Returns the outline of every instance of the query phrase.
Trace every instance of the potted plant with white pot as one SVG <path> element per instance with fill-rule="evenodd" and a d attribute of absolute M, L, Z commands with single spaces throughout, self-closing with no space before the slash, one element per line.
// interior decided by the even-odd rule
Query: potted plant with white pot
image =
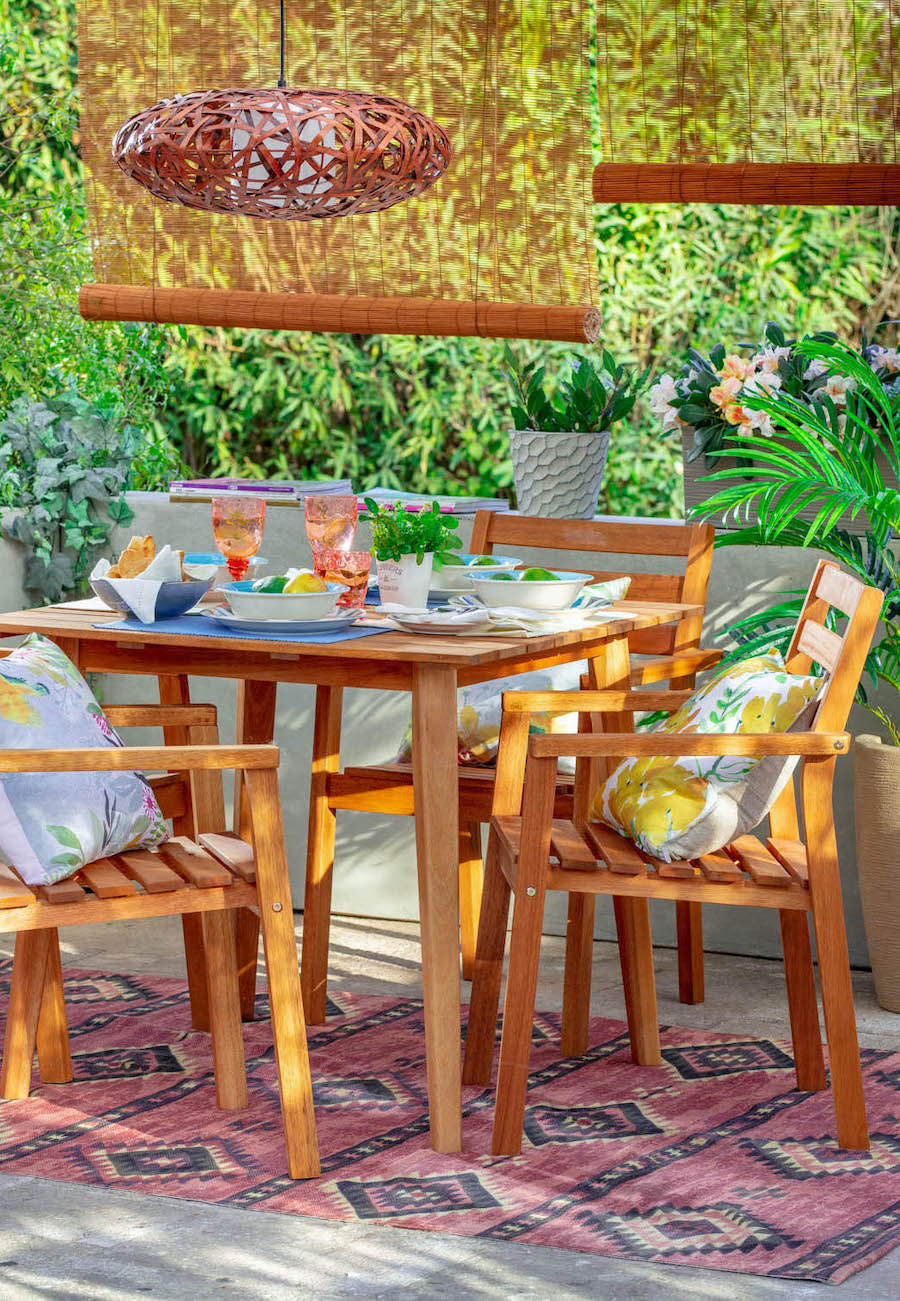
<path fill-rule="evenodd" d="M 458 526 L 457 519 L 441 512 L 437 502 L 418 510 L 410 509 L 399 503 L 392 507 L 383 507 L 371 498 L 365 498 L 366 514 L 361 518 L 370 525 L 372 537 L 372 552 L 376 559 L 379 589 L 382 602 L 420 609 L 426 607 L 432 574 L 453 552 L 461 548 L 461 540 L 452 533 Z"/>
<path fill-rule="evenodd" d="M 506 359 L 513 396 L 512 414 L 515 427 L 509 435 L 518 510 L 543 517 L 589 519 L 595 515 L 606 464 L 613 425 L 631 412 L 643 380 L 616 363 L 610 353 L 603 349 L 599 368 L 587 357 L 572 362 L 570 373 L 561 380 L 552 398 L 544 388 L 545 366 L 538 362 L 522 365 L 507 344 Z"/>

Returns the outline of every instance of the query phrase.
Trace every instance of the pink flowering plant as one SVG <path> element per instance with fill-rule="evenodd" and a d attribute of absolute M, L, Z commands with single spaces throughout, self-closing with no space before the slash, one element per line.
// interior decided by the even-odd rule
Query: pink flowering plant
<path fill-rule="evenodd" d="M 728 452 L 744 467 L 752 462 L 751 443 L 785 431 L 771 402 L 781 397 L 828 415 L 830 428 L 832 410 L 839 430 L 845 426 L 848 397 L 857 390 L 858 380 L 854 374 L 837 369 L 833 357 L 809 356 L 808 345 L 823 344 L 826 350 L 837 342 L 835 334 L 821 332 L 800 341 L 787 339 L 781 327 L 769 322 L 759 346 L 741 345 L 731 352 L 722 343 L 713 348 L 707 358 L 693 348 L 679 378 L 665 373 L 649 391 L 650 406 L 665 431 L 681 430 L 693 434 L 687 461 Z M 886 390 L 895 390 L 900 383 L 900 351 L 869 343 L 865 336 L 859 354 L 852 354 Z"/>

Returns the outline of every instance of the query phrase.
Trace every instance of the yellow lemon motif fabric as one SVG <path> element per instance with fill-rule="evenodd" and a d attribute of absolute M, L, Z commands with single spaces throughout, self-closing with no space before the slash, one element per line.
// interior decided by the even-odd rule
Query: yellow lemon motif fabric
<path fill-rule="evenodd" d="M 776 757 L 759 760 L 742 756 L 628 758 L 618 765 L 595 794 L 591 817 L 634 841 L 640 849 L 667 862 L 713 852 L 734 838 L 753 829 L 766 814 L 796 766 L 796 759 Z M 664 734 L 691 732 L 727 734 L 788 731 L 794 726 L 809 726 L 825 678 L 788 674 L 781 653 L 775 649 L 722 668 L 667 720 L 651 730 Z"/>

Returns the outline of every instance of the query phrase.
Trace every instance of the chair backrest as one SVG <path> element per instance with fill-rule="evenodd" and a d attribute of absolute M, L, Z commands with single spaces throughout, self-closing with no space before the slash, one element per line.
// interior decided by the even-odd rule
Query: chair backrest
<path fill-rule="evenodd" d="M 706 523 L 684 524 L 676 521 L 653 523 L 623 520 L 583 520 L 553 519 L 479 510 L 476 515 L 470 544 L 473 553 L 492 554 L 495 547 L 522 547 L 628 556 L 635 555 L 684 559 L 684 567 L 678 572 L 634 572 L 628 594 L 628 600 L 685 602 L 705 607 L 713 551 L 714 529 Z M 637 631 L 628 640 L 634 654 L 663 655 L 699 645 L 702 626 L 702 613 L 671 625 Z M 599 581 L 621 576 L 622 571 L 585 569 Z"/>
<path fill-rule="evenodd" d="M 814 725 L 814 731 L 842 731 L 845 725 L 857 690 L 871 642 L 878 623 L 884 597 L 880 589 L 867 585 L 839 568 L 836 563 L 822 560 L 818 563 L 805 599 L 786 657 L 786 667 L 792 673 L 808 673 L 813 663 L 821 665 L 828 677 Z M 847 618 L 842 631 L 825 627 L 830 611 Z"/>

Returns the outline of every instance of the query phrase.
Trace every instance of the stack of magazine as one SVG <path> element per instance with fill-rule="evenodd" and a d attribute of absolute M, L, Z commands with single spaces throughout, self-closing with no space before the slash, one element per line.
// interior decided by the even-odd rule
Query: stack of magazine
<path fill-rule="evenodd" d="M 257 496 L 271 503 L 292 503 L 313 495 L 351 495 L 354 491 L 351 480 L 264 480 L 218 478 L 172 481 L 169 487 L 170 499 L 208 501 L 215 497 L 233 493 Z M 373 499 L 383 506 L 392 506 L 399 502 L 412 508 L 437 502 L 442 512 L 457 515 L 468 515 L 480 510 L 507 511 L 510 504 L 504 499 L 422 494 L 375 487 L 358 493 L 360 510 L 366 497 Z"/>

